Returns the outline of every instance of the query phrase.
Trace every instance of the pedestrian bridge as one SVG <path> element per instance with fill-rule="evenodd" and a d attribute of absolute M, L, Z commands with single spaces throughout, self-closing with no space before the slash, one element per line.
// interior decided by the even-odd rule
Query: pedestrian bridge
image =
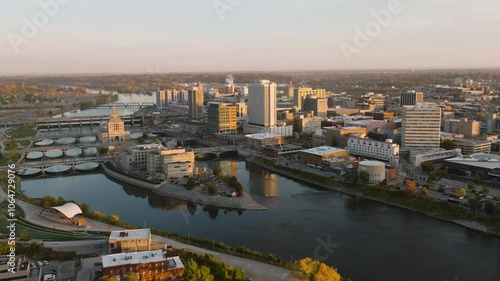
<path fill-rule="evenodd" d="M 196 155 L 209 154 L 213 154 L 218 157 L 219 157 L 221 153 L 230 152 L 237 152 L 238 150 L 238 146 L 225 146 L 221 147 L 212 147 L 202 148 L 192 149 L 195 153 L 195 157 Z"/>

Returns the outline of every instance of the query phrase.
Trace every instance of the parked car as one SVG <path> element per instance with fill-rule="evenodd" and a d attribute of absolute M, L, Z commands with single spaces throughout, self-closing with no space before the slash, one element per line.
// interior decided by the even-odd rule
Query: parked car
<path fill-rule="evenodd" d="M 45 260 L 44 260 L 40 262 L 44 263 L 42 264 L 45 265 L 49 265 L 49 262 Z"/>
<path fill-rule="evenodd" d="M 40 267 L 44 265 L 43 264 L 41 261 L 37 261 L 35 262 L 36 266 Z"/>

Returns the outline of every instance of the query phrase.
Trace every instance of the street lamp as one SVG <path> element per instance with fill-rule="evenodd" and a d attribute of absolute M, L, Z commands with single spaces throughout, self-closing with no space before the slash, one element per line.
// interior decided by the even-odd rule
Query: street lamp
<path fill-rule="evenodd" d="M 60 281 L 61 279 L 60 270 L 62 266 L 60 264 L 58 267 L 58 280 Z"/>

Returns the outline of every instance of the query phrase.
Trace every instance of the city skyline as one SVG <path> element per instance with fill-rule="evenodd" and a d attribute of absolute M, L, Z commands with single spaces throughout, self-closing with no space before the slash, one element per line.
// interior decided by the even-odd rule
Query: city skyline
<path fill-rule="evenodd" d="M 500 20 L 494 16 L 500 11 L 500 3 L 489 1 L 424 1 L 415 2 L 402 0 L 357 1 L 329 0 L 310 2 L 302 0 L 283 1 L 202 1 L 198 4 L 170 1 L 149 3 L 108 1 L 104 3 L 95 1 L 44 0 L 9 3 L 10 8 L 0 11 L 0 63 L 0 75 L 28 75 L 114 73 L 147 74 L 181 72 L 303 71 L 385 69 L 499 68 L 500 55 L 496 50 L 500 44 Z M 369 29 L 373 31 L 363 44 L 356 44 L 356 35 Z M 25 27 L 38 22 L 34 29 Z"/>

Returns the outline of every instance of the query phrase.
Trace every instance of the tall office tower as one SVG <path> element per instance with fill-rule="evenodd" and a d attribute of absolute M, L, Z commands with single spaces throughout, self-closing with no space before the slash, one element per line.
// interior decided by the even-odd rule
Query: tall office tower
<path fill-rule="evenodd" d="M 214 133 L 235 132 L 237 129 L 237 107 L 230 104 L 217 102 L 209 102 L 207 105 L 207 131 L 210 133 Z"/>
<path fill-rule="evenodd" d="M 294 96 L 294 88 L 292 83 L 290 80 L 287 90 L 288 90 L 287 95 L 290 100 L 293 100 Z"/>
<path fill-rule="evenodd" d="M 401 93 L 400 96 L 400 105 L 401 107 L 406 106 L 413 106 L 417 104 L 415 103 L 422 102 L 423 102 L 423 93 L 421 92 L 407 92 L 405 93 Z"/>
<path fill-rule="evenodd" d="M 441 115 L 441 108 L 435 105 L 427 103 L 418 102 L 415 106 L 404 106 L 403 110 L 401 144 L 402 148 L 414 150 L 430 150 L 439 149 L 440 145 Z"/>
<path fill-rule="evenodd" d="M 323 117 L 327 117 L 328 103 L 328 99 L 324 98 L 318 98 L 314 96 L 313 96 L 308 95 L 303 101 L 304 112 L 305 111 L 314 111 L 314 115 L 316 116 Z"/>
<path fill-rule="evenodd" d="M 196 119 L 200 119 L 204 117 L 204 110 L 203 106 L 204 98 L 203 84 L 199 82 L 197 86 L 192 88 L 189 92 L 189 108 L 190 118 Z"/>
<path fill-rule="evenodd" d="M 248 106 L 249 116 L 249 124 L 267 127 L 274 127 L 277 123 L 277 85 L 274 83 L 272 83 L 268 80 L 261 80 L 260 83 L 250 84 L 249 87 Z"/>
<path fill-rule="evenodd" d="M 310 94 L 317 97 L 318 98 L 325 98 L 326 96 L 326 90 L 324 89 L 315 89 L 303 87 L 297 87 L 299 88 L 294 88 L 294 106 L 296 106 L 299 110 L 302 109 L 302 104 L 303 100 L 306 96 Z"/>

